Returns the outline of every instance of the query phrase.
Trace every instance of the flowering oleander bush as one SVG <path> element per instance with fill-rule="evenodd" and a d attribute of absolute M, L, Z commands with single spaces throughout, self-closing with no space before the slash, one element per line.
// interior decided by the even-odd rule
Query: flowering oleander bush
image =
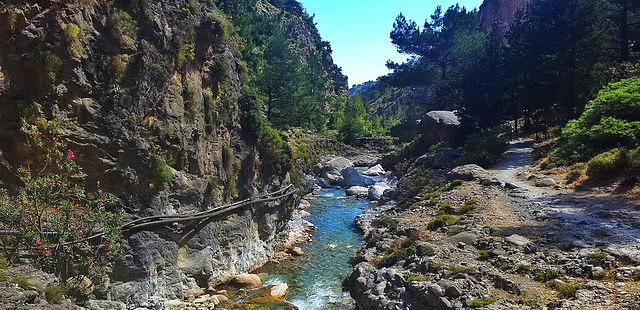
<path fill-rule="evenodd" d="M 21 186 L 12 193 L 0 189 L 0 225 L 3 235 L 0 239 L 2 248 L 8 258 L 29 257 L 45 271 L 54 273 L 64 279 L 80 275 L 90 276 L 94 282 L 105 275 L 113 260 L 121 251 L 119 246 L 121 213 L 116 211 L 117 199 L 114 195 L 98 190 L 88 191 L 84 185 L 86 176 L 76 161 L 80 157 L 59 138 L 60 132 L 72 128 L 72 123 L 56 120 L 48 121 L 42 118 L 36 118 L 30 122 L 24 119 L 22 130 L 26 137 L 32 152 L 29 164 L 19 168 L 16 173 L 21 181 Z M 103 232 L 103 236 L 90 238 Z"/>

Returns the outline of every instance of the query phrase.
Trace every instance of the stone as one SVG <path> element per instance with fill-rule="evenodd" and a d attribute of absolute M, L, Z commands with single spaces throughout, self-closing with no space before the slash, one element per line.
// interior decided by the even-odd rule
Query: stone
<path fill-rule="evenodd" d="M 553 179 L 549 177 L 544 177 L 546 178 L 537 179 L 534 184 L 537 187 L 553 187 L 557 186 L 557 182 Z"/>
<path fill-rule="evenodd" d="M 343 157 L 335 157 L 324 164 L 322 169 L 321 176 L 328 181 L 332 185 L 344 186 L 344 180 L 340 172 L 349 167 L 352 167 L 353 165 L 351 161 Z"/>
<path fill-rule="evenodd" d="M 385 183 L 377 183 L 369 188 L 368 191 L 368 198 L 373 201 L 375 201 L 380 200 L 383 196 L 386 190 L 392 189 L 391 188 L 391 187 Z"/>
<path fill-rule="evenodd" d="M 304 251 L 299 247 L 294 247 L 288 252 L 291 254 L 295 256 L 300 256 L 304 255 Z"/>
<path fill-rule="evenodd" d="M 349 196 L 361 197 L 365 197 L 367 196 L 369 192 L 369 188 L 361 186 L 352 186 L 346 190 L 346 195 Z"/>
<path fill-rule="evenodd" d="M 88 300 L 83 306 L 88 310 L 126 310 L 127 308 L 126 304 L 117 301 L 101 300 Z M 166 301 L 165 306 L 171 307 L 182 305 L 182 301 L 177 300 Z M 174 304 L 168 304 L 172 302 Z"/>
<path fill-rule="evenodd" d="M 515 234 L 505 238 L 505 240 L 517 246 L 525 246 L 531 243 L 531 241 L 525 237 Z"/>
<path fill-rule="evenodd" d="M 270 295 L 273 297 L 277 298 L 281 298 L 285 296 L 287 292 L 288 288 L 288 285 L 285 283 L 280 283 L 282 284 L 277 284 L 272 287 L 270 291 Z"/>
<path fill-rule="evenodd" d="M 504 184 L 504 188 L 507 189 L 514 190 L 512 189 L 516 189 L 519 187 L 515 185 L 514 184 L 509 182 L 505 182 Z"/>
<path fill-rule="evenodd" d="M 224 303 L 229 301 L 230 299 L 225 295 L 219 294 L 215 294 L 217 295 L 213 295 L 213 297 L 217 298 L 217 299 L 220 303 Z"/>
<path fill-rule="evenodd" d="M 301 209 L 305 209 L 311 206 L 311 205 L 308 200 L 303 199 L 299 201 L 298 208 Z"/>
<path fill-rule="evenodd" d="M 423 140 L 427 146 L 433 145 L 444 141 L 446 144 L 455 148 L 463 144 L 464 138 L 464 133 L 461 127 L 460 118 L 452 111 L 432 111 L 425 114 L 420 121 L 420 128 L 423 135 Z"/>
<path fill-rule="evenodd" d="M 453 150 L 447 150 L 435 153 L 427 153 L 421 156 L 416 159 L 416 164 L 428 167 L 440 169 L 452 166 L 460 156 L 460 152 Z"/>
<path fill-rule="evenodd" d="M 470 164 L 468 165 L 460 166 L 453 169 L 451 171 L 448 175 L 449 180 L 456 180 L 471 181 L 478 180 L 487 178 L 488 174 L 486 170 L 479 166 L 474 164 Z"/>
<path fill-rule="evenodd" d="M 258 275 L 254 274 L 241 274 L 234 276 L 230 282 L 230 283 L 235 285 L 241 288 L 250 289 L 258 288 L 262 286 L 262 281 Z"/>
<path fill-rule="evenodd" d="M 597 267 L 593 267 L 591 271 L 591 276 L 595 279 L 600 279 L 604 277 L 604 272 L 605 272 L 604 268 L 603 268 L 599 266 L 595 266 Z"/>
<path fill-rule="evenodd" d="M 368 176 L 384 176 L 386 172 L 385 171 L 383 167 L 379 164 L 376 165 L 368 169 L 362 173 L 363 175 Z"/>
<path fill-rule="evenodd" d="M 340 172 L 344 180 L 344 186 L 348 188 L 352 186 L 370 186 L 376 183 L 374 179 L 366 176 L 361 175 L 354 167 L 347 167 Z"/>

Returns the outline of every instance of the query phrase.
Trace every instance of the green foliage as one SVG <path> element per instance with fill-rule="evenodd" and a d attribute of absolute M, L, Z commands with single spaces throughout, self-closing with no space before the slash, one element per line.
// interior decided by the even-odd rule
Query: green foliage
<path fill-rule="evenodd" d="M 360 96 L 356 95 L 347 99 L 345 106 L 344 114 L 342 123 L 339 129 L 339 133 L 342 140 L 348 143 L 353 143 L 358 138 L 370 133 L 371 125 L 364 102 Z"/>
<path fill-rule="evenodd" d="M 154 184 L 161 185 L 167 183 L 172 180 L 174 176 L 173 172 L 166 162 L 165 158 L 159 156 L 153 160 L 153 164 L 152 179 Z"/>
<path fill-rule="evenodd" d="M 446 191 L 450 191 L 458 187 L 462 186 L 464 181 L 460 180 L 452 180 L 447 186 L 444 190 Z"/>
<path fill-rule="evenodd" d="M 46 287 L 44 292 L 45 294 L 46 301 L 52 304 L 58 304 L 62 302 L 64 300 L 66 292 L 66 288 L 63 286 L 52 285 L 47 287 Z"/>
<path fill-rule="evenodd" d="M 481 260 L 485 260 L 489 259 L 489 251 L 485 249 L 478 251 L 478 259 Z"/>
<path fill-rule="evenodd" d="M 28 279 L 26 277 L 22 276 L 16 276 L 11 278 L 11 281 L 17 285 L 19 287 L 26 290 L 31 289 L 32 285 Z"/>
<path fill-rule="evenodd" d="M 568 283 L 560 282 L 555 284 L 555 288 L 558 292 L 562 298 L 574 298 L 576 295 L 577 291 L 581 289 L 581 285 L 572 283 Z"/>
<path fill-rule="evenodd" d="M 372 223 L 374 226 L 379 227 L 385 227 L 391 230 L 391 231 L 395 231 L 399 228 L 399 224 L 400 224 L 398 220 L 390 216 L 381 216 L 375 219 Z"/>
<path fill-rule="evenodd" d="M 475 272 L 475 268 L 471 266 L 466 266 L 454 264 L 450 264 L 452 265 L 447 266 L 447 269 L 452 272 L 455 273 L 470 274 Z"/>
<path fill-rule="evenodd" d="M 499 161 L 503 154 L 507 149 L 507 145 L 509 137 L 503 128 L 494 128 L 484 132 L 473 134 L 467 137 L 467 141 L 461 149 L 461 156 L 459 160 L 459 164 L 477 164 L 484 167 L 487 167 Z"/>
<path fill-rule="evenodd" d="M 110 31 L 113 37 L 121 44 L 125 46 L 130 46 L 134 44 L 136 36 L 137 36 L 138 28 L 136 21 L 125 11 L 115 8 L 111 14 L 109 19 Z"/>
<path fill-rule="evenodd" d="M 7 257 L 13 259 L 26 256 L 33 257 L 33 261 L 45 271 L 53 273 L 63 278 L 81 274 L 95 276 L 96 280 L 102 280 L 106 271 L 120 252 L 120 235 L 119 224 L 123 216 L 114 210 L 118 200 L 114 195 L 98 190 L 90 192 L 84 188 L 86 176 L 75 160 L 77 155 L 60 138 L 60 132 L 73 129 L 71 122 L 60 120 L 47 120 L 36 114 L 22 120 L 22 132 L 39 160 L 31 164 L 29 168 L 20 168 L 18 172 L 22 185 L 14 196 L 0 191 L 0 229 L 12 232 L 8 238 L 0 239 Z M 103 238 L 86 239 L 99 232 L 104 232 Z"/>
<path fill-rule="evenodd" d="M 389 267 L 394 265 L 398 262 L 406 259 L 410 256 L 416 253 L 417 249 L 416 250 L 415 244 L 407 247 L 401 248 L 397 250 L 391 248 L 380 260 L 377 266 L 384 267 Z"/>
<path fill-rule="evenodd" d="M 578 163 L 571 165 L 567 174 L 567 182 L 572 183 L 576 181 L 584 175 L 587 167 L 587 164 L 583 163 Z"/>
<path fill-rule="evenodd" d="M 78 38 L 82 31 L 80 27 L 76 24 L 74 23 L 70 23 L 65 25 L 64 29 L 68 39 L 72 41 Z"/>
<path fill-rule="evenodd" d="M 459 213 L 462 214 L 466 214 L 474 211 L 477 205 L 479 204 L 478 201 L 474 200 L 467 200 L 469 201 L 465 201 L 461 207 L 460 206 Z"/>
<path fill-rule="evenodd" d="M 632 78 L 611 84 L 601 91 L 596 98 L 589 103 L 583 113 L 578 119 L 570 121 L 563 129 L 559 147 L 551 153 L 548 160 L 550 166 L 567 165 L 579 162 L 585 162 L 595 155 L 611 149 L 612 147 L 632 149 L 640 145 L 640 78 Z"/>
<path fill-rule="evenodd" d="M 469 301 L 468 303 L 468 307 L 473 308 L 482 308 L 494 303 L 498 300 L 496 297 L 487 297 L 485 298 L 477 299 Z"/>
<path fill-rule="evenodd" d="M 596 156 L 588 162 L 586 173 L 591 179 L 607 179 L 615 176 L 623 169 L 629 165 L 629 155 L 627 150 L 614 149 Z"/>
<path fill-rule="evenodd" d="M 42 60 L 45 67 L 45 69 L 49 76 L 53 79 L 59 72 L 63 64 L 62 60 L 59 56 L 54 53 L 50 51 L 45 51 L 43 52 L 42 53 Z"/>
<path fill-rule="evenodd" d="M 115 80 L 119 82 L 123 80 L 127 71 L 129 63 L 129 56 L 125 54 L 120 54 L 112 57 L 111 62 L 111 72 Z"/>
<path fill-rule="evenodd" d="M 546 282 L 550 281 L 559 277 L 560 275 L 557 271 L 553 270 L 548 270 L 544 271 L 540 271 L 535 274 L 534 279 L 537 281 L 542 282 Z"/>
<path fill-rule="evenodd" d="M 410 282 L 417 282 L 426 281 L 427 279 L 427 277 L 425 275 L 417 273 L 412 273 L 407 277 L 407 281 Z"/>
<path fill-rule="evenodd" d="M 180 47 L 176 56 L 176 61 L 178 68 L 182 68 L 188 63 L 195 61 L 195 44 L 193 43 L 185 43 Z"/>
<path fill-rule="evenodd" d="M 516 271 L 517 273 L 522 274 L 526 274 L 530 273 L 532 268 L 531 265 L 527 264 L 521 264 L 517 266 Z"/>
<path fill-rule="evenodd" d="M 271 168 L 274 171 L 279 174 L 283 174 L 291 170 L 292 166 L 292 150 L 290 145 L 284 139 L 279 131 L 267 124 L 264 124 L 260 130 L 258 139 L 258 143 L 261 153 L 267 160 Z"/>
<path fill-rule="evenodd" d="M 439 215 L 428 224 L 428 228 L 431 230 L 435 230 L 444 227 L 449 226 L 456 225 L 460 222 L 460 218 L 454 215 L 446 214 L 441 214 L 443 215 Z"/>

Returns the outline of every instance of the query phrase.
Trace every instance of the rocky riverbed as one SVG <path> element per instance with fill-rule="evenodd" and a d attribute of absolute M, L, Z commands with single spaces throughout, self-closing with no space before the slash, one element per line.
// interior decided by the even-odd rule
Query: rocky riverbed
<path fill-rule="evenodd" d="M 599 307 L 603 309 L 635 309 L 640 301 L 640 237 L 640 210 L 635 206 L 599 199 L 575 196 L 553 179 L 539 175 L 532 168 L 531 143 L 521 141 L 512 145 L 504 160 L 491 171 L 472 165 L 435 171 L 431 176 L 442 181 L 442 186 L 432 186 L 413 197 L 401 197 L 406 201 L 400 205 L 390 204 L 373 214 L 363 214 L 358 222 L 365 233 L 365 244 L 355 258 L 355 268 L 348 281 L 351 293 L 360 309 L 454 309 L 459 308 L 514 309 L 575 309 Z M 404 179 L 423 174 L 428 167 L 416 167 Z"/>

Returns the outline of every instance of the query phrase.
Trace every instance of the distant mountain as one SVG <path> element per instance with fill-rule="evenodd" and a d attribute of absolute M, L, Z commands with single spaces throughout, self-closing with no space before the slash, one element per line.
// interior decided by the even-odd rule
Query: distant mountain
<path fill-rule="evenodd" d="M 532 0 L 485 0 L 480 7 L 480 14 L 482 18 L 482 26 L 484 31 L 490 31 L 497 20 L 506 31 L 511 27 L 516 20 L 516 16 L 519 11 L 525 9 L 526 7 Z"/>

